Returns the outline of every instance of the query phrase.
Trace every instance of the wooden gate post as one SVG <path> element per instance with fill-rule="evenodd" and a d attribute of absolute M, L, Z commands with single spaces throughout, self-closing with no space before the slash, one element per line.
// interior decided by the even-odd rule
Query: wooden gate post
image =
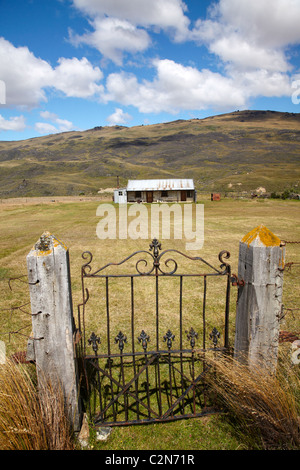
<path fill-rule="evenodd" d="M 79 430 L 80 422 L 78 383 L 74 342 L 74 326 L 70 278 L 69 253 L 65 245 L 49 232 L 45 232 L 38 241 L 27 256 L 27 263 L 31 305 L 33 339 L 28 342 L 27 359 L 35 361 L 38 381 L 40 386 L 45 382 L 62 388 L 67 414 L 75 431 Z"/>
<path fill-rule="evenodd" d="M 240 242 L 238 272 L 238 280 L 244 280 L 244 286 L 239 287 L 236 317 L 236 327 L 234 355 L 242 362 L 257 364 L 267 368 L 271 372 L 276 370 L 279 338 L 279 325 L 282 303 L 283 273 L 285 250 L 281 245 L 280 239 L 264 226 L 260 225 L 246 235 Z"/>

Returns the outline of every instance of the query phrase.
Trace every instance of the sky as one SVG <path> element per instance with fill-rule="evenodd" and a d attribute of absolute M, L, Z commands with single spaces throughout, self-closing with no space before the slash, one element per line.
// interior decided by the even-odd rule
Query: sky
<path fill-rule="evenodd" d="M 64 0 L 0 0 L 0 140 L 13 141 L 73 130 L 81 131 L 98 126 L 122 125 L 126 126 L 147 125 L 181 119 L 204 118 L 208 116 L 246 109 L 269 110 L 300 113 L 300 0 Z"/>

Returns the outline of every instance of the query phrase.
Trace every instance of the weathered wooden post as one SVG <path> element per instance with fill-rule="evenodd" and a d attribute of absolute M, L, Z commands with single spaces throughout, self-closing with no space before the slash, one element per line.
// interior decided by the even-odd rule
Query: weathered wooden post
<path fill-rule="evenodd" d="M 238 271 L 238 279 L 244 281 L 244 285 L 239 287 L 236 317 L 235 350 L 235 357 L 241 361 L 266 367 L 271 372 L 276 370 L 279 338 L 279 325 L 282 303 L 283 273 L 285 250 L 281 245 L 280 239 L 264 226 L 261 225 L 245 235 L 240 243 Z"/>
<path fill-rule="evenodd" d="M 48 382 L 55 386 L 62 387 L 67 413 L 75 431 L 79 430 L 80 422 L 79 396 L 74 341 L 74 326 L 70 278 L 69 253 L 65 245 L 49 232 L 45 232 L 38 241 L 27 256 L 27 262 L 31 304 L 33 339 L 28 342 L 27 359 L 35 360 L 38 380 L 41 387 L 43 383 Z"/>

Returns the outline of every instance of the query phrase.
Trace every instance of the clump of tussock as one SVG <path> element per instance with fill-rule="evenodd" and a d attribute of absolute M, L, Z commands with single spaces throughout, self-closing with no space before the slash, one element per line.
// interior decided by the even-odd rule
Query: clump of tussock
<path fill-rule="evenodd" d="M 227 411 L 230 419 L 241 440 L 249 449 L 282 450 L 300 449 L 300 376 L 299 369 L 292 367 L 287 358 L 279 361 L 276 373 L 272 374 L 268 373 L 265 368 L 254 365 L 249 366 L 241 363 L 230 357 L 224 357 L 211 362 L 213 372 L 208 375 L 207 379 L 221 404 Z"/>
<path fill-rule="evenodd" d="M 0 450 L 70 450 L 74 448 L 72 434 L 70 424 L 65 413 L 63 395 L 59 387 L 54 387 L 49 384 L 45 385 L 42 390 L 38 391 L 33 378 L 25 366 L 7 360 L 6 363 L 0 366 Z"/>

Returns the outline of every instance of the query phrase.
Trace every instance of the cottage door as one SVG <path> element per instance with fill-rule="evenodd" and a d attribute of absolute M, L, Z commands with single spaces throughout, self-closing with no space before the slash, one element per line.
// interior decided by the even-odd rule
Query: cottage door
<path fill-rule="evenodd" d="M 152 203 L 153 201 L 153 191 L 147 191 L 146 196 L 147 203 Z"/>
<path fill-rule="evenodd" d="M 181 193 L 181 201 L 186 201 L 186 190 L 182 190 Z"/>

